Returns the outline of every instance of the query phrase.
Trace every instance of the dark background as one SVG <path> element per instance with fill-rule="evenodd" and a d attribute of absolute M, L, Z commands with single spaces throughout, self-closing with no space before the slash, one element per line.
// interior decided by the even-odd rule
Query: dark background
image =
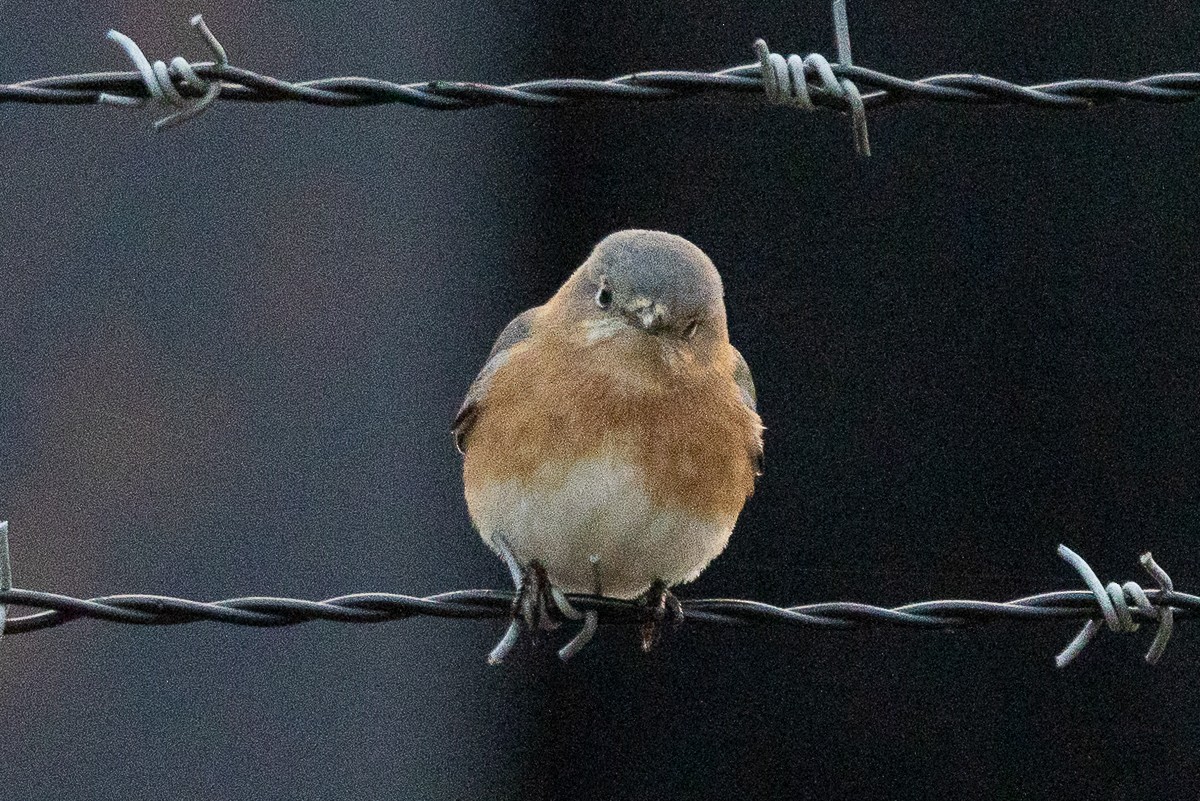
<path fill-rule="evenodd" d="M 1142 578 L 1135 558 L 1151 548 L 1182 589 L 1196 590 L 1199 309 L 1195 264 L 1200 108 L 1121 105 L 1084 113 L 907 105 L 870 114 L 874 158 L 856 159 L 846 117 L 721 99 L 440 114 L 403 107 L 346 111 L 221 103 L 205 118 L 162 136 L 147 131 L 155 110 L 0 106 L 0 518 L 9 518 L 17 586 L 82 596 L 141 591 L 210 599 L 263 593 L 318 598 L 367 589 L 417 594 L 506 584 L 506 573 L 470 530 L 448 427 L 462 394 L 506 320 L 546 298 L 602 235 L 629 225 L 676 231 L 706 249 L 726 278 L 733 339 L 754 368 L 767 430 L 767 471 L 727 550 L 683 597 L 733 596 L 779 603 L 850 599 L 885 604 L 944 597 L 1004 598 L 1081 584 L 1053 552 L 1060 541 L 1082 552 L 1105 580 Z M 0 796 L 7 799 L 322 798 L 1118 797 L 1196 795 L 1200 630 L 1185 621 L 1157 669 L 1140 661 L 1151 636 L 1103 633 L 1072 667 L 1056 672 L 1051 657 L 1074 635 L 1074 624 L 992 625 L 963 633 L 685 628 L 647 658 L 628 629 L 611 629 L 566 667 L 548 652 L 489 669 L 483 658 L 503 629 L 499 622 L 417 621 L 370 627 L 317 624 L 270 632 L 212 625 L 148 629 L 84 622 L 0 644 Z M 262 5 L 209 1 L 0 5 L 0 81 L 128 65 L 102 34 L 111 26 L 135 37 L 151 57 L 208 56 L 186 19 L 202 10 L 236 64 L 289 78 L 360 74 L 403 80 L 607 77 L 647 68 L 715 69 L 749 61 L 758 35 L 783 52 L 834 52 L 826 3 L 403 4 L 318 2 Z M 903 76 L 972 71 L 1028 82 L 1087 76 L 1126 78 L 1198 67 L 1198 11 L 1189 3 L 976 3 L 852 2 L 855 60 Z"/>

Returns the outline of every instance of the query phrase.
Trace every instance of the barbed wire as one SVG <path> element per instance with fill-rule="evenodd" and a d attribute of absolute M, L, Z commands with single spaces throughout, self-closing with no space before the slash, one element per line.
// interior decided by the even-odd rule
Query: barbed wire
<path fill-rule="evenodd" d="M 828 602 L 782 607 L 757 601 L 737 599 L 697 599 L 680 601 L 687 625 L 779 626 L 824 629 L 843 629 L 875 626 L 940 630 L 960 629 L 995 621 L 1087 621 L 1071 643 L 1055 657 L 1059 668 L 1071 662 L 1104 626 L 1119 632 L 1135 632 L 1143 621 L 1159 625 L 1145 661 L 1157 664 L 1171 636 L 1176 617 L 1200 617 L 1200 596 L 1176 591 L 1169 576 L 1146 552 L 1140 561 L 1159 587 L 1147 590 L 1132 581 L 1103 585 L 1087 562 L 1064 545 L 1057 551 L 1081 576 L 1088 589 L 1045 592 L 1003 602 L 976 600 L 937 600 L 912 603 L 890 608 L 855 602 Z M 0 527 L 0 635 L 26 634 L 85 619 L 144 626 L 171 626 L 205 621 L 247 627 L 270 628 L 320 621 L 356 624 L 375 624 L 421 617 L 517 621 L 518 592 L 481 589 L 454 591 L 421 597 L 391 593 L 357 593 L 320 600 L 258 596 L 207 602 L 158 595 L 124 594 L 83 599 L 54 593 L 13 588 L 7 562 L 7 522 Z M 588 614 L 591 626 L 663 622 L 663 613 L 636 602 L 572 593 L 567 605 Z M 43 610 L 3 620 L 7 604 Z M 578 636 L 559 652 L 568 659 L 587 642 Z"/>
<path fill-rule="evenodd" d="M 869 156 L 865 111 L 899 103 L 930 102 L 976 105 L 1021 105 L 1053 109 L 1083 109 L 1121 101 L 1161 104 L 1190 103 L 1200 98 L 1200 71 L 1159 74 L 1126 81 L 1098 78 L 1083 78 L 1028 85 L 973 73 L 952 73 L 912 80 L 852 64 L 845 0 L 832 0 L 838 61 L 833 64 L 818 53 L 785 56 L 771 51 L 763 39 L 753 43 L 757 61 L 713 72 L 664 70 L 638 72 L 605 80 L 556 78 L 501 85 L 473 82 L 439 80 L 402 83 L 351 75 L 293 82 L 232 65 L 224 48 L 198 14 L 192 20 L 216 60 L 192 62 L 178 55 L 169 62 L 150 61 L 132 38 L 111 30 L 107 37 L 121 46 L 136 70 L 67 74 L 0 85 L 0 101 L 52 105 L 157 105 L 171 112 L 155 122 L 156 129 L 170 127 L 203 114 L 219 99 L 262 103 L 293 102 L 339 108 L 402 104 L 433 110 L 457 111 L 503 105 L 531 108 L 553 108 L 590 101 L 660 101 L 698 96 L 760 94 L 770 101 L 808 110 L 827 108 L 851 114 L 858 153 Z"/>

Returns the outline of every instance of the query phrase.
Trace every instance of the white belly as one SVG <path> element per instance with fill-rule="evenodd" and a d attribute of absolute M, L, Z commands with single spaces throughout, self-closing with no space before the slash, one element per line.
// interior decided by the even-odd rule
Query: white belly
<path fill-rule="evenodd" d="M 493 547 L 492 537 L 502 533 L 522 565 L 537 559 L 546 569 L 551 582 L 568 592 L 593 593 L 598 582 L 602 595 L 630 599 L 646 591 L 656 578 L 672 585 L 692 580 L 726 547 L 735 519 L 718 521 L 696 518 L 678 509 L 655 505 L 645 491 L 641 471 L 618 457 L 597 457 L 562 465 L 545 465 L 528 481 L 513 479 L 472 487 L 467 497 L 469 510 L 485 542 Z"/>

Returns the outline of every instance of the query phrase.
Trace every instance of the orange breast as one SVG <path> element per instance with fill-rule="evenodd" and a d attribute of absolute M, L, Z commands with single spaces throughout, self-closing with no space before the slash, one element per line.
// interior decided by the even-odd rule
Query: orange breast
<path fill-rule="evenodd" d="M 755 478 L 754 456 L 763 430 L 757 415 L 742 403 L 730 361 L 703 366 L 668 365 L 630 359 L 630 353 L 607 341 L 586 349 L 548 337 L 534 338 L 515 348 L 509 361 L 495 374 L 466 444 L 464 478 L 468 495 L 480 484 L 516 478 L 528 482 L 546 462 L 570 463 L 582 457 L 616 450 L 645 471 L 647 491 L 654 502 L 683 508 L 701 517 L 733 521 L 753 490 Z M 538 481 L 554 481 L 543 473 Z"/>

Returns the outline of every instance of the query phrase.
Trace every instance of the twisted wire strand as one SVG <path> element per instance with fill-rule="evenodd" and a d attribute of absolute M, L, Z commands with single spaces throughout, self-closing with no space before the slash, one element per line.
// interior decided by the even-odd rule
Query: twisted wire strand
<path fill-rule="evenodd" d="M 644 102 L 708 95 L 763 95 L 769 100 L 809 109 L 823 107 L 851 113 L 860 152 L 867 152 L 865 110 L 902 103 L 927 102 L 979 105 L 1022 105 L 1054 109 L 1081 109 L 1119 101 L 1165 104 L 1191 102 L 1200 97 L 1200 71 L 1160 74 L 1128 81 L 1087 78 L 1024 86 L 998 78 L 970 73 L 937 75 L 913 81 L 851 63 L 843 0 L 834 0 L 839 56 L 836 64 L 815 53 L 803 58 L 772 53 L 763 40 L 754 43 L 758 61 L 714 72 L 678 71 L 645 71 L 607 79 L 545 79 L 505 85 L 456 81 L 397 82 L 354 76 L 290 82 L 230 64 L 224 48 L 197 14 L 192 20 L 217 60 L 192 62 L 178 55 L 168 63 L 150 61 L 132 39 L 113 30 L 109 34 L 135 65 L 136 70 L 68 74 L 0 84 L 0 101 L 52 105 L 139 105 L 151 101 L 172 111 L 155 125 L 166 128 L 204 113 L 217 99 L 248 102 L 296 102 L 337 108 L 360 107 L 399 103 L 427 109 L 452 111 L 507 105 L 531 108 L 553 108 L 581 102 L 616 100 Z"/>
<path fill-rule="evenodd" d="M 714 72 L 645 71 L 607 79 L 545 79 L 502 86 L 476 82 L 430 81 L 402 84 L 375 78 L 350 76 L 291 82 L 234 66 L 201 61 L 189 63 L 199 82 L 222 81 L 221 99 L 251 102 L 297 102 L 330 107 L 359 107 L 400 103 L 435 110 L 465 110 L 492 106 L 555 107 L 578 101 L 605 100 L 658 101 L 709 93 L 765 94 L 761 61 Z M 1026 86 L 979 74 L 946 74 L 911 80 L 856 65 L 828 64 L 832 74 L 875 89 L 860 96 L 866 109 L 917 101 L 980 105 L 1020 104 L 1053 109 L 1080 109 L 1123 100 L 1159 104 L 1190 103 L 1200 98 L 1200 71 L 1159 74 L 1128 81 L 1090 78 L 1065 80 Z M 109 104 L 114 96 L 144 101 L 153 97 L 137 71 L 113 71 L 62 75 L 0 85 L 0 102 L 63 105 Z M 847 101 L 823 88 L 816 64 L 805 64 L 814 106 L 848 110 Z M 199 98 L 199 88 L 184 81 L 174 60 L 169 72 L 183 98 Z"/>
<path fill-rule="evenodd" d="M 207 621 L 249 627 L 282 627 L 320 620 L 348 623 L 380 623 L 419 617 L 487 619 L 509 618 L 516 592 L 480 589 L 454 591 L 423 597 L 381 592 L 348 594 L 319 601 L 256 595 L 209 602 L 160 595 L 122 594 L 85 599 L 46 592 L 14 588 L 0 591 L 0 603 L 44 610 L 8 619 L 3 633 L 11 635 L 50 629 L 84 618 L 123 624 L 165 626 Z M 1003 602 L 959 599 L 917 602 L 891 608 L 855 602 L 827 602 L 785 607 L 750 600 L 721 598 L 681 600 L 688 621 L 720 625 L 778 624 L 822 628 L 855 628 L 872 625 L 906 628 L 953 629 L 999 620 L 1092 620 L 1104 612 L 1091 590 L 1057 590 Z M 597 611 L 600 624 L 641 624 L 647 611 L 637 602 L 570 593 L 567 598 L 577 609 Z M 1154 622 L 1157 609 L 1169 604 L 1178 617 L 1200 617 L 1200 596 L 1151 589 L 1143 591 L 1150 606 L 1126 608 L 1133 621 Z"/>
<path fill-rule="evenodd" d="M 1058 552 L 1080 574 L 1089 589 L 1046 592 L 1004 602 L 973 600 L 934 600 L 890 608 L 855 602 L 827 602 L 785 607 L 744 599 L 701 599 L 681 601 L 686 621 L 706 625 L 773 625 L 840 629 L 875 626 L 952 630 L 997 620 L 1086 620 L 1084 628 L 1055 659 L 1060 668 L 1073 661 L 1105 622 L 1113 631 L 1132 632 L 1143 622 L 1158 622 L 1159 628 L 1146 660 L 1154 665 L 1162 655 L 1177 617 L 1200 617 L 1200 596 L 1175 591 L 1172 581 L 1147 552 L 1141 562 L 1160 587 L 1146 591 L 1134 582 L 1103 586 L 1085 560 L 1063 545 Z M 356 624 L 380 623 L 419 617 L 513 620 L 500 647 L 502 660 L 521 633 L 515 619 L 518 593 L 483 589 L 447 592 L 423 597 L 389 593 L 356 593 L 322 600 L 253 596 L 206 602 L 159 595 L 125 594 L 83 599 L 53 593 L 12 588 L 7 563 L 7 523 L 0 523 L 0 621 L 5 605 L 13 604 L 42 610 L 6 619 L 0 627 L 0 634 L 22 634 L 54 628 L 76 620 L 91 619 L 131 625 L 166 626 L 204 621 L 261 628 L 289 626 L 319 620 Z M 583 630 L 559 654 L 566 660 L 582 649 L 598 624 L 641 624 L 647 622 L 647 608 L 638 603 L 590 595 L 569 595 L 558 602 L 562 619 L 585 619 Z M 515 582 L 519 577 L 519 566 L 509 565 Z"/>

